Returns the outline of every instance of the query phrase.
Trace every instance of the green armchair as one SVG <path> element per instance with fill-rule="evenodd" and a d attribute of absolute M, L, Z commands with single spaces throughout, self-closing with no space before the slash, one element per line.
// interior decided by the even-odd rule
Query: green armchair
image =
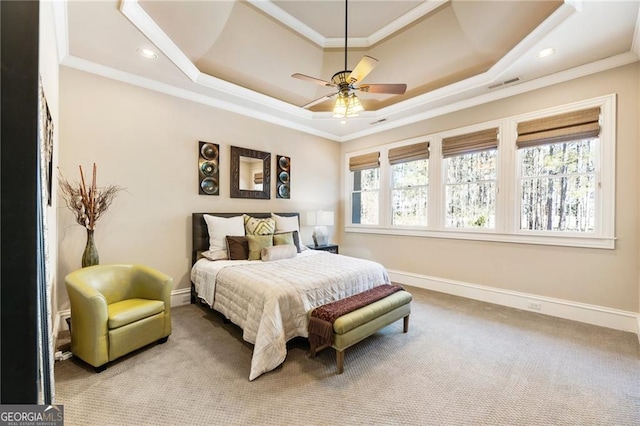
<path fill-rule="evenodd" d="M 97 372 L 104 371 L 107 363 L 153 342 L 165 343 L 171 333 L 171 323 L 170 310 L 173 279 L 169 276 L 146 266 L 138 265 L 97 265 L 78 270 L 68 274 L 65 279 L 71 310 L 71 351 L 76 356 L 94 367 Z"/>

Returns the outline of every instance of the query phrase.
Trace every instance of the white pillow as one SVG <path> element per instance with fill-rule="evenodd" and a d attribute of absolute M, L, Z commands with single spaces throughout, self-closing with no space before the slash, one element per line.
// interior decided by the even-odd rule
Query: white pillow
<path fill-rule="evenodd" d="M 244 236 L 245 232 L 243 215 L 228 218 L 213 216 L 204 214 L 204 218 L 207 225 L 209 236 L 210 246 L 206 257 L 211 260 L 217 260 L 228 259 L 228 254 L 226 240 L 226 236 Z"/>
<path fill-rule="evenodd" d="M 272 261 L 276 260 L 287 259 L 296 257 L 297 253 L 297 247 L 292 244 L 285 244 L 281 245 L 266 247 L 261 249 L 261 260 L 266 261 Z"/>
<path fill-rule="evenodd" d="M 280 216 L 271 212 L 271 216 L 275 221 L 276 225 L 275 232 L 277 233 L 295 231 L 299 231 L 299 224 L 297 216 L 285 217 L 287 216 Z"/>

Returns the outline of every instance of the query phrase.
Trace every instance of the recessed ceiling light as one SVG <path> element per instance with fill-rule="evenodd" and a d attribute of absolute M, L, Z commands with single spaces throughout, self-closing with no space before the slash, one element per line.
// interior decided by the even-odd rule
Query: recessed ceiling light
<path fill-rule="evenodd" d="M 546 48 L 539 51 L 536 56 L 539 58 L 542 58 L 547 57 L 555 53 L 555 49 L 553 48 Z"/>
<path fill-rule="evenodd" d="M 157 59 L 158 57 L 158 55 L 152 50 L 144 48 L 139 48 L 137 51 L 141 56 L 147 59 Z"/>

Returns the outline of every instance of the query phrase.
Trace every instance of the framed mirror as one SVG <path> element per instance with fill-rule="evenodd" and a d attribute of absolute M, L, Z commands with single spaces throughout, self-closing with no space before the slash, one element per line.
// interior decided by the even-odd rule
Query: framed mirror
<path fill-rule="evenodd" d="M 231 165 L 230 194 L 231 198 L 270 199 L 271 154 L 266 152 L 231 146 Z"/>

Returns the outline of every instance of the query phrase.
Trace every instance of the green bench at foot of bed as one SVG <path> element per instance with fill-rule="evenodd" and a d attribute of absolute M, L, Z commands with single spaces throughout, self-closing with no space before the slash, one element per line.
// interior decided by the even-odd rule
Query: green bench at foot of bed
<path fill-rule="evenodd" d="M 400 319 L 404 319 L 403 332 L 408 333 L 410 309 L 410 303 L 413 296 L 408 292 L 403 290 L 396 292 L 368 305 L 348 313 L 336 319 L 333 325 L 333 344 L 316 347 L 313 343 L 310 349 L 310 356 L 314 357 L 318 351 L 330 346 L 336 350 L 337 373 L 342 375 L 344 363 L 344 350 L 357 343 L 381 329 Z"/>

